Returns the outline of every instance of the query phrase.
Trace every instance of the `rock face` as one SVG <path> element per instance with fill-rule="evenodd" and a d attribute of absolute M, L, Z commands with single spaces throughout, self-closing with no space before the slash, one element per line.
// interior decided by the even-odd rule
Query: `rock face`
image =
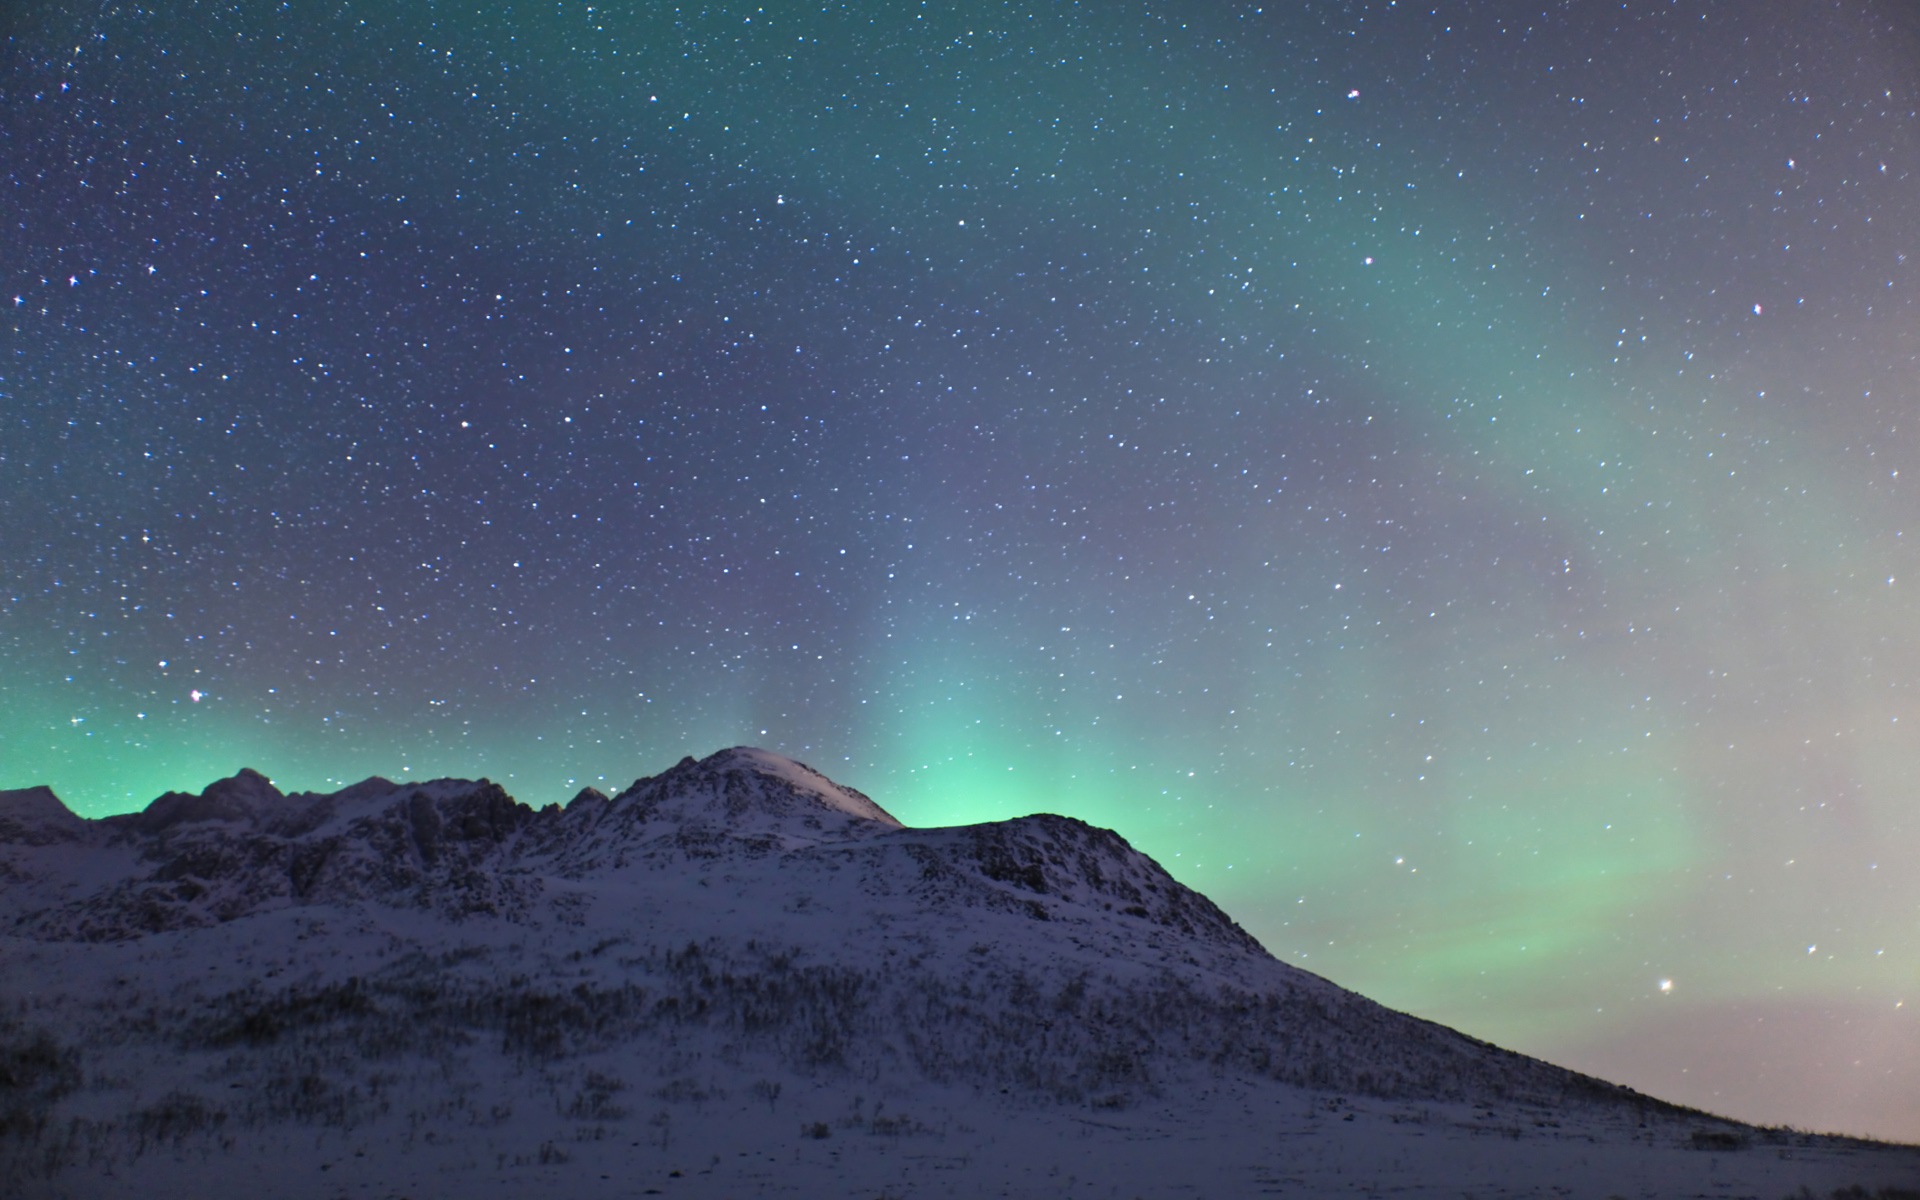
<path fill-rule="evenodd" d="M 1070 1098 L 1151 1086 L 1169 1061 L 1207 1060 L 1311 1085 L 1423 1096 L 1607 1094 L 1606 1085 L 1517 1057 L 1385 1009 L 1275 960 L 1208 899 L 1180 884 L 1115 833 L 1051 814 L 957 829 L 909 830 L 869 798 L 775 753 L 738 747 L 639 780 L 610 799 L 587 791 L 565 807 L 528 808 L 485 779 L 404 785 L 374 778 L 332 795 L 284 795 L 251 769 L 194 794 L 167 793 L 141 812 L 90 823 L 71 817 L 47 791 L 8 794 L 13 823 L 0 902 L 14 936 L 40 943 L 123 942 L 242 923 L 257 917 L 348 913 L 432 918 L 456 941 L 477 933 L 583 926 L 615 939 L 683 949 L 690 945 L 752 995 L 781 960 L 842 980 L 839 1002 L 822 1020 L 842 1032 L 799 1053 L 803 1063 L 865 1061 L 875 1071 L 906 1064 L 935 1078 L 1008 1082 Z M 724 1021 L 760 1022 L 724 987 L 685 1000 Z M 35 851 L 56 844 L 95 848 L 85 879 L 70 855 L 53 861 Z M 380 1012 L 381 975 L 361 977 L 366 1014 Z M 879 969 L 905 958 L 910 972 Z"/>
<path fill-rule="evenodd" d="M 641 779 L 612 797 L 586 789 L 565 806 L 530 809 L 487 780 L 367 781 L 334 793 L 285 795 L 253 770 L 102 822 L 78 819 L 44 788 L 0 794 L 0 1167 L 53 1188 L 87 1163 L 127 1163 L 158 1146 L 311 1125 L 363 1134 L 396 1155 L 429 1123 L 500 1128 L 529 1087 L 554 1094 L 545 1122 L 571 1130 L 619 1128 L 628 1091 L 654 1096 L 661 1128 L 722 1099 L 777 1115 L 779 1095 L 852 1093 L 854 1107 L 929 1088 L 979 1098 L 952 1120 L 967 1124 L 1012 1104 L 1112 1113 L 1234 1089 L 1319 1090 L 1409 1102 L 1608 1112 L 1640 1124 L 1698 1117 L 1390 1010 L 1274 959 L 1223 912 L 1110 831 L 1051 814 L 955 829 L 908 829 L 872 800 L 780 755 L 739 747 Z"/>
<path fill-rule="evenodd" d="M 40 786 L 15 790 L 0 790 L 0 843 L 21 846 L 44 846 L 49 844 L 78 842 L 87 839 L 89 824 L 67 809 L 50 788 Z"/>

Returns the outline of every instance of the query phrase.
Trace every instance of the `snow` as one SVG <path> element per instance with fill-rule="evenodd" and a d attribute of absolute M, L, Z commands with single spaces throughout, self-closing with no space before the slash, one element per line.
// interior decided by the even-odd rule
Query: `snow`
<path fill-rule="evenodd" d="M 695 829 L 721 839 L 756 837 L 772 839 L 788 848 L 851 836 L 865 836 L 901 827 L 898 821 L 861 793 L 838 785 L 805 765 L 769 751 L 738 746 L 697 762 L 688 758 L 661 776 L 638 780 L 611 801 L 612 816 L 630 830 L 637 821 L 651 824 L 656 831 L 679 835 Z"/>
<path fill-rule="evenodd" d="M 1920 1184 L 1920 1151 L 1754 1129 L 1636 1095 L 1385 1009 L 1269 956 L 1226 915 L 1111 832 L 1055 815 L 944 829 L 905 829 L 865 798 L 778 754 L 738 747 L 639 781 L 620 795 L 534 812 L 485 781 L 369 782 L 330 796 L 266 797 L 248 780 L 249 803 L 220 820 L 81 824 L 80 841 L 0 841 L 0 1060 L 0 1172 L 27 1196 L 422 1195 L 927 1196 L 1761 1196 Z M 0 812 L 52 810 L 2 793 Z"/>
<path fill-rule="evenodd" d="M 168 792 L 139 813 L 110 818 L 109 823 L 125 824 L 144 832 L 155 832 L 177 825 L 217 821 L 251 823 L 285 798 L 265 776 L 249 768 L 242 768 L 236 775 L 215 782 L 198 795 Z"/>
<path fill-rule="evenodd" d="M 833 810 L 855 818 L 898 828 L 901 823 L 863 794 L 835 783 L 809 766 L 782 755 L 758 748 L 742 746 L 722 751 L 708 759 L 707 763 L 729 772 L 743 772 L 781 781 L 798 794 L 804 795 Z"/>
<path fill-rule="evenodd" d="M 56 842 L 77 840 L 86 836 L 88 824 L 69 810 L 47 786 L 13 790 L 0 790 L 0 842 L 30 845 L 44 845 Z"/>

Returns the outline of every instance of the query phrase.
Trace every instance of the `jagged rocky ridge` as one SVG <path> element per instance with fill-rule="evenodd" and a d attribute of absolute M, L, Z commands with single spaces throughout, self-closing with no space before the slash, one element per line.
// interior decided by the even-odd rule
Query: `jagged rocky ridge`
<path fill-rule="evenodd" d="M 1115 833 L 1051 814 L 954 829 L 907 830 L 870 800 L 774 754 L 737 748 L 640 780 L 611 800 L 588 789 L 566 806 L 532 810 L 486 780 L 401 785 L 375 778 L 333 794 L 285 796 L 250 769 L 194 795 L 167 793 L 143 811 L 90 823 L 71 816 L 45 789 L 0 795 L 0 821 L 13 844 L 0 905 L 15 935 L 43 941 L 115 941 L 214 926 L 270 912 L 373 906 L 514 923 L 583 922 L 631 944 L 646 930 L 594 907 L 629 885 L 721 877 L 741 903 L 705 928 L 689 910 L 650 939 L 712 965 L 730 984 L 669 964 L 664 977 L 713 1022 L 773 1029 L 780 1021 L 761 993 L 804 968 L 842 999 L 825 1022 L 845 1035 L 801 1048 L 803 1066 L 848 1059 L 866 1041 L 928 1073 L 959 1076 L 1030 1044 L 1011 1081 L 1065 1094 L 1153 1085 L 1159 1056 L 1229 1062 L 1293 1081 L 1394 1094 L 1558 1097 L 1609 1088 L 1390 1011 L 1275 960 L 1206 898 L 1180 884 Z M 644 1004 L 626 979 L 610 990 L 589 985 L 573 1003 L 609 1006 L 628 1022 Z M 252 1005 L 301 1008 L 301 1001 L 250 989 L 214 1002 L 244 1025 Z M 351 1014 L 377 1013 L 385 990 L 408 991 L 378 974 L 359 983 Z M 862 973 L 876 953 L 915 964 L 902 979 Z M 118 868 L 102 879 L 84 868 L 105 859 Z M 64 863 L 41 863 L 55 847 L 69 852 Z M 868 942 L 849 956 L 847 934 Z"/>
<path fill-rule="evenodd" d="M 912 1080 L 1024 1102 L 1112 1111 L 1221 1077 L 1407 1100 L 1531 1106 L 1545 1113 L 1582 1105 L 1677 1119 L 1687 1115 L 1627 1090 L 1526 1058 L 1383 1007 L 1273 958 L 1218 908 L 1110 831 L 1051 814 L 960 828 L 907 829 L 868 798 L 777 754 L 739 747 L 641 779 L 611 799 L 589 788 L 564 806 L 530 809 L 487 780 L 401 784 L 375 778 L 331 794 L 284 795 L 250 769 L 194 795 L 169 792 L 140 813 L 82 821 L 43 787 L 0 795 L 0 1144 L 45 1179 L 120 1145 L 301 1122 L 353 1129 L 446 1101 L 481 1126 L 535 1080 L 565 1118 L 604 1124 L 627 1114 L 616 1095 L 641 1086 L 668 1103 L 850 1081 L 881 1092 Z"/>

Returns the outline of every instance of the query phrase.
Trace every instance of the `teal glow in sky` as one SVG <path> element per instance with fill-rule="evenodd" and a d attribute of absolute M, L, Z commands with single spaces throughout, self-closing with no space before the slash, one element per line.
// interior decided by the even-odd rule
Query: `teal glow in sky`
<path fill-rule="evenodd" d="M 0 787 L 50 783 L 79 812 L 102 816 L 254 765 L 290 790 L 385 776 L 488 775 L 538 805 L 742 742 L 792 753 L 921 825 L 1061 810 L 1114 828 L 1221 903 L 1277 955 L 1396 1006 L 1655 1094 L 1752 1119 L 1920 1140 L 1920 738 L 1915 414 L 1920 414 L 1920 21 L 1898 3 L 928 5 L 362 4 L 328 7 L 28 5 L 3 23 L 0 259 Z"/>

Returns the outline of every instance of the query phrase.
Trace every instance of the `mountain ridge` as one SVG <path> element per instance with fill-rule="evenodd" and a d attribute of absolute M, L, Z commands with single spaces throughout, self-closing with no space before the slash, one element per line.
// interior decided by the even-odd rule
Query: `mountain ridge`
<path fill-rule="evenodd" d="M 167 793 L 140 813 L 85 822 L 43 788 L 0 793 L 0 995 L 22 1013 L 60 1011 L 62 1020 L 0 1023 L 0 1050 L 122 1082 L 79 1102 L 76 1084 L 25 1107 L 0 1087 L 0 1158 L 9 1147 L 7 1111 L 64 1114 L 69 1134 L 12 1137 L 13 1151 L 38 1154 L 48 1184 L 89 1156 L 131 1161 L 127 1140 L 161 1101 L 264 1136 L 312 1122 L 347 1131 L 434 1120 L 452 1086 L 465 1128 L 481 1129 L 529 1083 L 555 1090 L 558 1119 L 576 1137 L 622 1127 L 588 1076 L 651 1095 L 668 1123 L 743 1094 L 839 1095 L 871 1127 L 874 1096 L 946 1105 L 951 1130 L 1014 1120 L 1113 1119 L 1155 1107 L 1198 1112 L 1232 1094 L 1242 1109 L 1324 1095 L 1344 1106 L 1414 1104 L 1527 1110 L 1537 1130 L 1570 1118 L 1681 1139 L 1683 1128 L 1752 1145 L 1762 1132 L 1676 1107 L 1390 1010 L 1271 956 L 1228 915 L 1113 832 L 1053 813 L 949 828 L 907 828 L 869 798 L 773 752 L 740 746 L 639 779 L 612 797 L 586 789 L 567 804 L 530 808 L 487 779 L 400 783 L 374 778 L 333 793 L 285 793 L 246 769 L 195 794 Z"/>

